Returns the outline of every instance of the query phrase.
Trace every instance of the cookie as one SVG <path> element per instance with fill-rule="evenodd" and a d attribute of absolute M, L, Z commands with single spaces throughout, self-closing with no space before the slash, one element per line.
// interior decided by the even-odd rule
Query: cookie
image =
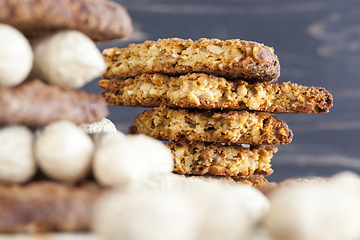
<path fill-rule="evenodd" d="M 103 190 L 94 184 L 88 183 L 77 186 L 52 182 L 46 181 L 34 182 L 27 185 L 0 185 L 0 233 L 27 233 L 50 232 L 64 232 L 85 231 L 90 230 L 92 218 L 93 205 L 97 199 L 101 194 Z"/>
<path fill-rule="evenodd" d="M 177 141 L 183 138 L 191 142 L 214 142 L 240 144 L 263 145 L 270 145 L 287 144 L 291 142 L 293 134 L 285 122 L 280 120 L 269 113 L 261 112 L 235 111 L 217 111 L 174 109 L 163 107 L 157 107 L 137 115 L 129 129 L 129 134 L 144 134 L 162 140 L 173 141 Z"/>
<path fill-rule="evenodd" d="M 194 41 L 190 39 L 186 40 L 177 38 L 171 38 L 169 39 L 160 39 L 157 41 L 147 41 L 141 44 L 131 44 L 126 48 L 111 48 L 103 50 L 103 55 L 107 64 L 108 70 L 102 77 L 106 79 L 124 79 L 146 73 L 164 73 L 172 75 L 177 75 L 196 72 L 200 72 L 225 77 L 231 79 L 241 79 L 249 82 L 276 81 L 280 74 L 280 65 L 277 57 L 272 48 L 263 45 L 255 42 L 235 39 L 223 41 L 218 39 L 208 39 L 204 38 Z"/>
<path fill-rule="evenodd" d="M 277 148 L 273 146 L 257 146 L 249 148 L 243 147 L 240 145 L 223 145 L 219 143 L 209 143 L 197 142 L 189 143 L 185 141 L 181 141 L 168 144 L 169 147 L 174 156 L 174 168 L 173 172 L 178 174 L 195 175 L 203 175 L 208 174 L 212 175 L 236 177 L 248 177 L 253 174 L 270 175 L 273 171 L 270 163 L 273 153 L 277 152 Z"/>
<path fill-rule="evenodd" d="M 125 8 L 119 4 L 111 1 L 101 0 L 29 0 L 25 1 L 21 0 L 2 0 L 0 3 L 0 22 L 13 26 L 21 31 L 28 38 L 35 38 L 43 36 L 60 29 L 72 29 L 80 31 L 87 35 L 94 41 L 108 41 L 129 36 L 132 31 L 132 22 Z"/>
<path fill-rule="evenodd" d="M 143 74 L 124 80 L 102 80 L 98 83 L 104 90 L 101 94 L 109 105 L 135 106 L 152 107 L 163 105 L 170 107 L 207 109 L 241 109 L 281 113 L 315 113 L 328 112 L 333 103 L 333 99 L 331 94 L 323 88 L 319 87 L 308 87 L 295 84 L 290 82 L 272 83 L 265 82 L 253 84 L 249 84 L 243 80 L 233 81 L 229 81 L 223 78 L 205 74 L 195 73 L 172 77 L 164 74 Z"/>
<path fill-rule="evenodd" d="M 67 90 L 63 89 L 56 85 L 48 85 L 39 80 L 31 80 L 13 88 L 5 87 L 0 88 L 0 125 L 13 124 L 19 124 L 36 127 L 37 126 L 44 126 L 56 120 L 68 120 L 78 124 L 86 122 L 94 122 L 99 121 L 108 115 L 108 111 L 106 103 L 100 96 L 81 91 Z"/>

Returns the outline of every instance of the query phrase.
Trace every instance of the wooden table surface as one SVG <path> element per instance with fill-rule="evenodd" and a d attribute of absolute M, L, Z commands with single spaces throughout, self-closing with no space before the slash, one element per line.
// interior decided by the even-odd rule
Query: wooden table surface
<path fill-rule="evenodd" d="M 279 146 L 279 151 L 274 156 L 272 162 L 274 173 L 267 178 L 271 181 L 278 181 L 290 177 L 328 176 L 343 170 L 349 170 L 360 173 L 360 68 L 360 3 L 356 0 L 347 0 L 343 1 L 333 0 L 321 1 L 299 0 L 288 1 L 282 0 L 228 0 L 224 1 L 204 0 L 187 1 L 117 0 L 127 8 L 135 28 L 131 37 L 125 40 L 99 44 L 100 50 L 113 46 L 125 47 L 130 43 L 140 43 L 146 40 L 175 37 L 197 39 L 203 37 L 209 38 L 230 39 L 236 38 L 260 42 L 274 48 L 281 65 L 281 75 L 278 82 L 289 81 L 303 85 L 324 87 L 334 96 L 334 105 L 327 114 L 277 114 L 277 117 L 285 121 L 293 131 L 294 139 L 289 145 Z M 109 106 L 111 113 L 109 117 L 117 126 L 119 130 L 126 132 L 135 115 L 143 111 L 143 108 Z M 96 80 L 84 87 L 86 91 L 98 93 L 101 91 Z"/>

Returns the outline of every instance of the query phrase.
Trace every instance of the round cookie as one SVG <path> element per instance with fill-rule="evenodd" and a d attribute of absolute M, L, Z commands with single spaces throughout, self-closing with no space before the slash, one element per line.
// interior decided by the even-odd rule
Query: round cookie
<path fill-rule="evenodd" d="M 63 233 L 72 234 L 89 231 L 93 213 L 93 207 L 98 198 L 104 190 L 97 185 L 88 181 L 76 185 L 72 184 L 65 184 L 53 181 L 33 181 L 25 185 L 14 185 L 0 184 L 0 201 L 1 205 L 0 212 L 0 239 L 64 239 L 59 236 L 52 238 L 49 236 L 52 232 Z M 46 233 L 46 237 L 40 237 L 35 233 Z M 23 235 L 17 237 L 16 233 Z"/>
<path fill-rule="evenodd" d="M 313 113 L 328 112 L 333 103 L 333 99 L 331 94 L 323 88 L 302 86 L 295 83 L 287 82 L 277 82 L 273 83 L 263 82 L 254 84 L 250 84 L 242 80 L 230 81 L 224 78 L 212 75 L 199 73 L 195 73 L 177 76 L 169 76 L 165 74 L 156 73 L 154 74 L 145 73 L 125 80 L 112 79 L 110 80 L 103 79 L 98 83 L 104 90 L 101 94 L 106 101 L 111 105 L 152 107 L 159 106 L 163 104 L 169 107 L 209 109 L 243 109 L 267 112 L 286 113 Z"/>
<path fill-rule="evenodd" d="M 4 0 L 0 2 L 0 23 L 5 23 L 13 26 L 18 29 L 28 38 L 35 38 L 43 36 L 60 29 L 74 29 L 82 32 L 88 36 L 94 41 L 108 41 L 129 36 L 132 31 L 132 22 L 125 8 L 119 4 L 111 1 L 101 0 L 45 0 L 41 1 L 35 0 Z"/>
<path fill-rule="evenodd" d="M 160 39 L 157 41 L 147 41 L 141 44 L 131 44 L 126 48 L 111 48 L 103 50 L 103 54 L 107 64 L 108 70 L 103 76 L 103 78 L 110 79 L 114 78 L 123 79 L 136 76 L 142 73 L 163 73 L 173 75 L 179 75 L 188 73 L 199 72 L 220 76 L 231 79 L 242 79 L 251 83 L 267 81 L 276 81 L 280 75 L 280 65 L 277 57 L 274 53 L 273 49 L 256 42 L 234 39 L 224 41 L 217 39 L 208 39 L 204 38 L 194 41 L 190 39 L 171 38 L 169 39 Z"/>
<path fill-rule="evenodd" d="M 212 142 L 238 144 L 263 145 L 279 145 L 291 143 L 293 135 L 286 123 L 269 113 L 263 112 L 233 111 L 212 111 L 198 110 L 172 109 L 161 106 L 148 110 L 136 116 L 132 124 L 129 129 L 129 134 L 144 134 L 161 140 L 172 141 L 178 141 L 181 139 L 185 139 L 191 143 L 196 142 Z"/>
<path fill-rule="evenodd" d="M 86 122 L 94 122 L 99 121 L 108 115 L 108 110 L 105 102 L 100 96 L 82 91 L 67 90 L 55 85 L 48 85 L 41 81 L 35 79 L 24 83 L 13 88 L 6 87 L 0 88 L 0 125 L 13 124 L 19 124 L 29 126 L 43 126 L 60 119 L 72 121 L 76 124 L 80 124 Z"/>
<path fill-rule="evenodd" d="M 270 175 L 273 171 L 271 167 L 270 161 L 274 153 L 277 153 L 277 148 L 273 146 L 254 146 L 250 148 L 243 147 L 240 145 L 223 145 L 219 143 L 214 143 L 194 142 L 190 144 L 188 141 L 181 141 L 169 143 L 168 145 L 174 156 L 174 172 L 179 174 L 194 175 L 203 175 L 208 174 L 221 176 L 242 177 L 248 177 L 255 173 L 258 174 Z"/>

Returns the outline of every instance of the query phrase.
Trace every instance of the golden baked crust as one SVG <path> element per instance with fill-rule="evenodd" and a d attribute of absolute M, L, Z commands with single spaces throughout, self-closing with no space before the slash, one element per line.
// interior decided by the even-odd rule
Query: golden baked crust
<path fill-rule="evenodd" d="M 240 145 L 223 145 L 219 143 L 214 143 L 194 142 L 190 144 L 186 141 L 179 141 L 168 144 L 169 147 L 174 156 L 174 168 L 173 172 L 178 174 L 195 175 L 203 175 L 207 174 L 225 176 L 235 176 L 248 177 L 253 174 L 257 174 L 270 175 L 273 171 L 270 163 L 273 153 L 277 152 L 277 148 L 273 146 L 253 146 L 250 148 L 243 147 Z"/>
<path fill-rule="evenodd" d="M 130 35 L 132 31 L 132 22 L 125 8 L 116 2 L 103 0 L 13 0 L 0 0 L 0 22 L 11 25 L 20 30 L 27 38 L 34 38 L 46 35 L 54 31 L 64 29 L 74 29 L 82 32 L 90 37 L 93 41 L 107 41 L 126 37 Z"/>
<path fill-rule="evenodd" d="M 19 185 L 4 185 L 0 184 L 0 233 L 27 233 L 50 232 L 64 232 L 83 231 L 90 230 L 91 225 L 93 205 L 103 190 L 95 184 L 89 183 L 78 186 L 62 184 L 48 181 L 42 182 L 33 182 L 25 186 Z"/>
<path fill-rule="evenodd" d="M 56 85 L 48 85 L 39 80 L 32 80 L 15 87 L 0 87 L 0 125 L 13 124 L 20 124 L 30 126 L 43 126 L 57 120 L 68 120 L 78 124 L 86 122 L 94 122 L 99 121 L 108 115 L 108 111 L 106 103 L 100 96 L 81 91 L 67 90 L 63 89 Z"/>
<path fill-rule="evenodd" d="M 162 74 L 157 73 L 155 74 L 142 74 L 124 81 L 115 79 L 109 80 L 102 80 L 98 83 L 104 90 L 101 94 L 109 105 L 140 106 L 147 107 L 153 107 L 163 105 L 170 107 L 212 109 L 241 109 L 281 113 L 313 113 L 328 112 L 333 102 L 332 95 L 323 88 L 317 87 L 307 87 L 288 82 L 275 83 L 261 82 L 263 83 L 249 84 L 243 80 L 233 81 L 228 81 L 224 78 L 218 77 L 211 75 L 195 73 L 172 77 Z"/>
<path fill-rule="evenodd" d="M 235 39 L 231 40 L 222 41 L 218 39 L 208 39 L 202 38 L 196 41 L 190 39 L 186 40 L 177 38 L 161 39 L 157 41 L 147 41 L 141 44 L 131 44 L 126 48 L 112 48 L 106 49 L 102 52 L 109 70 L 102 77 L 108 79 L 116 78 L 123 79 L 136 76 L 142 73 L 164 73 L 174 75 L 196 72 L 212 74 L 225 77 L 230 79 L 239 78 L 249 82 L 276 81 L 280 74 L 280 65 L 277 57 L 274 53 L 273 49 L 258 43 L 254 42 Z"/>
<path fill-rule="evenodd" d="M 170 141 L 177 141 L 183 138 L 191 142 L 212 142 L 259 145 L 270 145 L 287 144 L 291 142 L 292 138 L 292 132 L 284 122 L 278 119 L 269 113 L 261 112 L 235 111 L 209 111 L 177 109 L 172 109 L 164 107 L 157 107 L 137 115 L 129 129 L 129 134 L 144 134 L 158 139 Z"/>

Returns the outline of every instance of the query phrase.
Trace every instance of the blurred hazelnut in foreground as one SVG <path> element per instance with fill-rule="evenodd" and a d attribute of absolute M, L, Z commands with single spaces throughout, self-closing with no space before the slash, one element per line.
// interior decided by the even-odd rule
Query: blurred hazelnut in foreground
<path fill-rule="evenodd" d="M 241 184 L 232 185 L 201 179 L 183 177 L 171 174 L 163 174 L 149 177 L 146 181 L 133 182 L 124 188 L 117 188 L 106 194 L 97 202 L 94 215 L 93 230 L 103 239 L 134 239 L 154 239 L 213 240 L 248 240 L 250 235 L 260 221 L 266 214 L 270 207 L 267 198 L 258 190 L 249 186 Z"/>
<path fill-rule="evenodd" d="M 295 182 L 281 187 L 273 191 L 269 196 L 271 207 L 268 215 L 265 219 L 264 224 L 268 232 L 277 240 L 351 240 L 360 239 L 360 179 L 352 174 L 344 174 L 325 181 L 319 181 Z"/>
<path fill-rule="evenodd" d="M 144 190 L 140 192 L 128 192 L 114 191 L 107 193 L 101 197 L 96 206 L 94 212 L 94 217 L 93 230 L 101 239 L 108 240 L 180 240 L 188 240 L 192 239 L 196 236 L 199 222 L 199 216 L 198 209 L 192 204 L 192 200 L 190 196 L 184 193 L 176 191 Z"/>
<path fill-rule="evenodd" d="M 240 185 L 227 188 L 219 188 L 218 190 L 209 188 L 195 189 L 192 195 L 196 196 L 198 208 L 202 210 L 202 222 L 197 240 L 205 239 L 210 240 L 223 240 L 221 239 L 234 240 L 247 239 L 253 230 L 269 209 L 269 203 L 265 196 L 255 189 L 249 186 Z"/>

